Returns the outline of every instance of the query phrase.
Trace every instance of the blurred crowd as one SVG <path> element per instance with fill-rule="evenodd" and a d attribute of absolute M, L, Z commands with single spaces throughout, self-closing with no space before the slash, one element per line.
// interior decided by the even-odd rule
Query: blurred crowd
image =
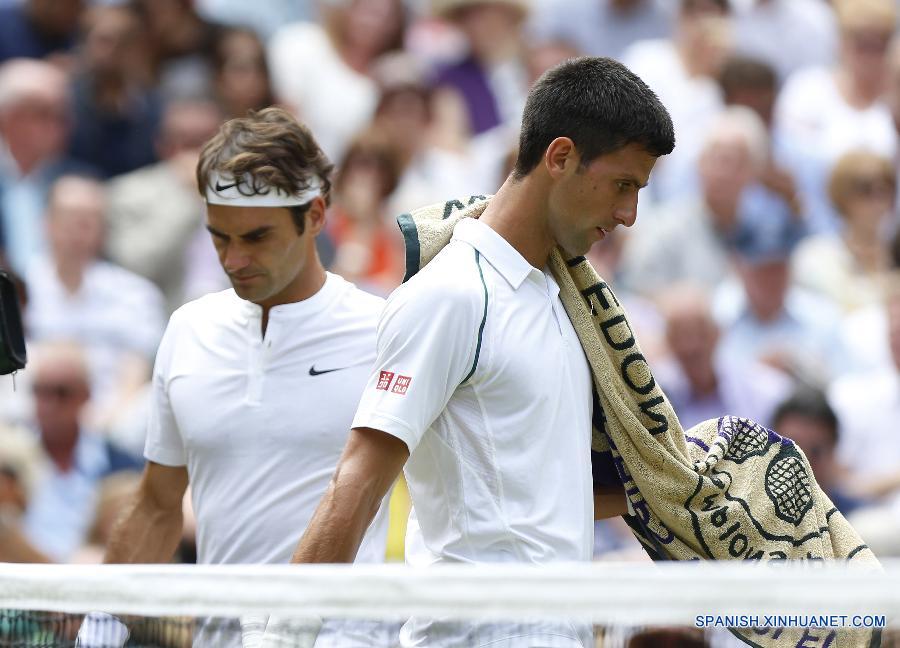
<path fill-rule="evenodd" d="M 518 126 L 529 86 L 545 69 L 578 54 L 616 57 L 641 76 L 669 108 L 676 126 L 677 150 L 659 162 L 642 197 L 636 226 L 615 232 L 592 250 L 591 261 L 620 294 L 647 357 L 685 427 L 726 413 L 753 418 L 800 443 L 821 485 L 879 556 L 900 555 L 900 381 L 900 239 L 896 211 L 900 128 L 900 49 L 898 0 L 310 0 L 0 0 L 0 251 L 3 265 L 18 278 L 29 347 L 29 367 L 0 386 L 0 561 L 97 561 L 116 515 L 140 478 L 149 374 L 168 315 L 186 301 L 228 286 L 204 227 L 204 206 L 194 183 L 198 151 L 223 121 L 278 102 L 308 125 L 336 167 L 328 226 L 317 242 L 325 267 L 382 296 L 402 281 L 405 260 L 394 217 L 420 205 L 497 190 L 515 159 Z M 597 557 L 633 556 L 637 548 L 625 525 L 613 520 L 597 525 Z M 192 528 L 188 523 L 180 558 L 192 560 Z"/>

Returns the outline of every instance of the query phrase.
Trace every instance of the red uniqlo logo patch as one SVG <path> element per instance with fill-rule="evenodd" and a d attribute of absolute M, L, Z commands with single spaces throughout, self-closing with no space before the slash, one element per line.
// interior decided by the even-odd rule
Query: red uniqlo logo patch
<path fill-rule="evenodd" d="M 375 389 L 387 391 L 389 388 L 393 380 L 395 373 L 382 370 L 380 373 L 379 381 Z"/>
<path fill-rule="evenodd" d="M 398 375 L 396 382 L 391 392 L 401 395 L 405 395 L 411 382 L 411 377 L 400 375 Z"/>

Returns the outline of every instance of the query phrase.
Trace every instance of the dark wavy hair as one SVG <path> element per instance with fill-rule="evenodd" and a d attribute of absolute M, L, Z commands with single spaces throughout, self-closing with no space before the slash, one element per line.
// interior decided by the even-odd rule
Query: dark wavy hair
<path fill-rule="evenodd" d="M 657 157 L 671 152 L 675 146 L 674 128 L 669 114 L 656 95 L 642 80 L 620 63 L 608 58 L 581 57 L 567 61 L 545 73 L 531 89 L 524 110 L 518 155 L 514 169 L 514 178 L 521 179 L 537 167 L 551 142 L 559 136 L 572 139 L 584 167 L 601 155 L 612 153 L 632 143 L 638 144 Z"/>
<path fill-rule="evenodd" d="M 270 107 L 259 111 L 253 111 L 246 117 L 232 119 L 224 123 L 216 134 L 202 149 L 197 167 L 197 184 L 201 197 L 205 195 L 215 172 L 238 178 L 249 178 L 249 183 L 240 183 L 237 190 L 248 195 L 265 194 L 274 189 L 293 195 L 306 190 L 318 179 L 326 205 L 330 204 L 332 165 L 315 140 L 310 130 L 282 108 Z M 303 232 L 305 221 L 304 217 L 311 204 L 289 208 L 299 232 Z"/>

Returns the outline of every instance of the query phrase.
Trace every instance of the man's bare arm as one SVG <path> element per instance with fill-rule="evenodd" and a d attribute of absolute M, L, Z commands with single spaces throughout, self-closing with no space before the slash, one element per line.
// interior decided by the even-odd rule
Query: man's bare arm
<path fill-rule="evenodd" d="M 171 560 L 181 538 L 183 521 L 182 502 L 188 483 L 188 475 L 185 467 L 171 467 L 151 462 L 147 462 L 139 488 L 125 512 L 117 522 L 111 537 L 104 560 L 105 563 L 163 563 Z"/>
<path fill-rule="evenodd" d="M 354 560 L 366 530 L 376 514 L 383 498 L 392 485 L 409 456 L 408 448 L 403 441 L 387 433 L 369 428 L 357 428 L 352 430 L 328 489 L 316 510 L 294 554 L 292 563 L 331 563 L 350 562 Z"/>
<path fill-rule="evenodd" d="M 627 507 L 626 498 L 624 490 L 621 486 L 594 487 L 594 519 L 598 520 L 622 516 L 627 514 Z"/>

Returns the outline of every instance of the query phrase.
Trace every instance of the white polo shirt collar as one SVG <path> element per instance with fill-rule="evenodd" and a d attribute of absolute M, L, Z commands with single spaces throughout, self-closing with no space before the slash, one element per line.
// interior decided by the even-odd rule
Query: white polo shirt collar
<path fill-rule="evenodd" d="M 510 243 L 488 225 L 473 218 L 462 219 L 455 227 L 452 239 L 460 240 L 469 244 L 481 253 L 516 291 L 526 279 L 534 272 L 534 278 L 543 281 L 544 273 L 530 264 Z"/>
<path fill-rule="evenodd" d="M 313 295 L 300 301 L 277 305 L 272 307 L 269 312 L 269 321 L 283 319 L 287 320 L 310 316 L 324 310 L 332 299 L 339 294 L 343 283 L 339 277 L 330 273 L 326 273 L 326 280 L 322 287 Z M 246 300 L 240 300 L 243 302 L 240 311 L 241 322 L 246 323 L 252 320 L 259 320 L 262 316 L 262 306 Z"/>

